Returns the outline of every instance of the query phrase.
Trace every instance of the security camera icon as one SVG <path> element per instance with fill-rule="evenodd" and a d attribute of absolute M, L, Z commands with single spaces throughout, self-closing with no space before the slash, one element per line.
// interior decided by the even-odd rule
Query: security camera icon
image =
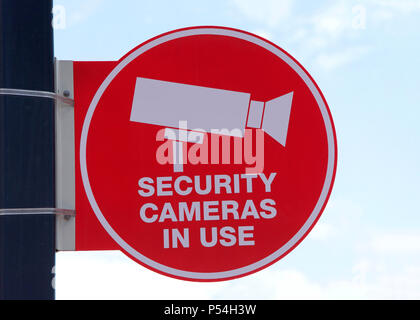
<path fill-rule="evenodd" d="M 137 77 L 131 113 L 130 121 L 161 126 L 168 128 L 178 128 L 180 121 L 185 121 L 188 125 L 187 130 L 194 130 L 198 129 L 211 134 L 216 128 L 223 134 L 242 138 L 243 129 L 250 128 L 262 129 L 275 140 L 285 147 L 286 143 L 293 97 L 293 91 L 266 102 L 252 100 L 250 93 L 239 92 L 227 90 L 166 81 Z M 174 150 L 178 150 L 178 154 L 174 153 L 174 172 L 182 172 L 182 149 L 182 143 L 189 142 L 188 138 L 182 139 L 177 138 L 174 142 Z M 174 139 L 169 135 L 165 134 L 165 138 Z"/>

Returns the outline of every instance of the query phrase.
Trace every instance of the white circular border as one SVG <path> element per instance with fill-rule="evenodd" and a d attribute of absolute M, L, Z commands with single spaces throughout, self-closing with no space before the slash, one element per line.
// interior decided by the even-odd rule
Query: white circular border
<path fill-rule="evenodd" d="M 279 258 L 296 244 L 308 231 L 319 215 L 327 198 L 334 175 L 335 159 L 335 136 L 328 110 L 321 95 L 316 86 L 304 70 L 290 57 L 278 48 L 260 38 L 247 33 L 220 27 L 201 27 L 177 31 L 161 36 L 145 44 L 124 58 L 110 73 L 98 89 L 88 109 L 83 126 L 80 145 L 80 162 L 82 181 L 90 204 L 99 221 L 113 240 L 129 254 L 143 263 L 158 271 L 178 277 L 194 280 L 222 280 L 239 276 L 250 273 L 267 265 Z M 302 79 L 310 90 L 317 102 L 324 120 L 328 143 L 328 163 L 325 181 L 318 202 L 308 219 L 298 232 L 284 245 L 279 249 L 265 258 L 247 266 L 228 271 L 207 273 L 186 271 L 168 267 L 150 259 L 138 252 L 123 240 L 109 224 L 103 215 L 94 197 L 89 180 L 86 161 L 86 148 L 90 124 L 94 113 L 101 96 L 116 76 L 130 63 L 143 53 L 156 46 L 171 40 L 194 35 L 222 35 L 241 39 L 258 45 L 276 55 L 290 66 Z"/>

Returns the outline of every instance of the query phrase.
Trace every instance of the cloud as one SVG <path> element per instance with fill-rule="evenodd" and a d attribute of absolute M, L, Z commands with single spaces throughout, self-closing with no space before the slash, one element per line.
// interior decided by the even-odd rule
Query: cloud
<path fill-rule="evenodd" d="M 394 18 L 395 14 L 392 11 L 384 9 L 381 8 L 374 11 L 372 15 L 372 19 L 377 22 L 382 23 L 386 21 L 389 21 Z"/>
<path fill-rule="evenodd" d="M 335 235 L 336 234 L 335 230 L 333 226 L 327 223 L 323 222 L 318 222 L 308 236 L 309 239 L 316 240 L 321 240 L 323 241 L 329 239 Z"/>
<path fill-rule="evenodd" d="M 369 17 L 379 26 L 380 26 L 386 23 L 390 23 L 394 20 L 399 17 L 405 17 L 412 14 L 416 13 L 420 11 L 420 0 L 371 0 L 367 3 L 370 5 L 369 13 Z"/>
<path fill-rule="evenodd" d="M 273 41 L 273 34 L 270 32 L 266 30 L 262 29 L 257 29 L 250 32 L 252 32 L 253 33 L 268 40 Z"/>
<path fill-rule="evenodd" d="M 283 260 L 270 267 L 250 276 L 226 282 L 210 283 L 199 283 L 183 281 L 165 277 L 138 265 L 118 251 L 100 252 L 61 252 L 57 254 L 56 279 L 57 299 L 146 299 L 180 300 L 242 299 L 420 299 L 420 267 L 419 263 L 420 241 L 420 232 L 412 230 L 398 232 L 381 232 L 365 241 L 366 235 L 358 233 L 357 238 L 365 247 L 349 265 L 341 265 L 331 257 L 325 270 L 313 270 L 311 265 L 293 263 L 293 259 Z M 314 233 L 319 232 L 315 239 L 331 239 L 331 227 L 322 222 L 319 230 L 314 229 Z M 334 227 L 333 237 L 341 237 L 341 226 L 337 231 Z M 332 268 L 336 268 L 335 275 L 321 275 Z M 357 247 L 360 243 L 353 242 L 352 247 Z M 340 210 L 342 201 L 334 210 Z M 380 256 L 387 254 L 389 261 Z M 340 243 L 341 239 L 337 238 L 333 240 Z M 355 230 L 352 225 L 351 232 Z"/>
<path fill-rule="evenodd" d="M 344 299 L 416 299 L 420 298 L 420 267 L 407 265 L 397 270 L 391 270 L 372 260 L 359 260 L 351 267 L 348 273 L 341 273 L 341 277 L 324 281 L 308 275 L 298 269 L 282 269 L 275 267 L 244 279 L 230 282 L 214 295 L 212 299 L 273 299 L 277 300 L 298 299 L 304 300 L 311 299 L 317 300 Z"/>
<path fill-rule="evenodd" d="M 160 299 L 182 299 L 208 299 L 217 289 L 222 287 L 225 283 L 217 283 L 203 284 L 178 280 L 162 276 L 138 265 L 119 251 L 110 251 L 106 252 L 61 252 L 56 255 L 56 288 L 57 299 L 62 300 L 80 299 L 84 300 L 97 299 L 143 299 L 147 300 Z"/>
<path fill-rule="evenodd" d="M 258 22 L 270 27 L 275 27 L 285 20 L 289 18 L 291 13 L 293 2 L 292 0 L 262 0 L 258 1 L 250 0 L 232 0 L 233 5 L 246 17 L 251 20 Z"/>
<path fill-rule="evenodd" d="M 313 26 L 314 32 L 318 34 L 322 34 L 327 37 L 336 38 L 342 34 L 346 30 L 351 29 L 351 16 L 352 10 L 348 3 L 343 1 L 340 1 L 329 7 L 312 16 L 309 20 Z"/>
<path fill-rule="evenodd" d="M 338 68 L 355 61 L 359 59 L 365 55 L 370 51 L 370 47 L 357 46 L 359 47 L 351 47 L 337 52 L 327 53 L 322 53 L 317 56 L 316 61 L 319 66 L 328 71 Z"/>
<path fill-rule="evenodd" d="M 93 15 L 103 3 L 105 1 L 103 0 L 85 0 L 78 5 L 75 10 L 67 10 L 67 15 L 68 26 L 70 27 L 81 23 L 85 21 Z"/>
<path fill-rule="evenodd" d="M 397 11 L 401 13 L 412 13 L 420 10 L 420 1 L 418 0 L 372 0 L 372 3 L 380 7 L 387 8 Z"/>
<path fill-rule="evenodd" d="M 366 44 L 361 43 L 365 36 L 368 36 L 386 24 L 392 23 L 396 18 L 420 11 L 420 0 L 377 0 L 355 1 L 342 0 L 325 2 L 317 6 L 316 10 L 303 10 L 300 2 L 289 0 L 285 1 L 269 0 L 260 1 L 244 0 L 230 0 L 240 15 L 257 24 L 254 29 L 264 36 L 269 35 L 269 40 L 282 39 L 282 45 L 287 50 L 314 62 L 321 68 L 328 72 L 332 71 L 340 67 L 353 63 L 371 51 Z M 373 45 L 371 40 L 369 45 Z"/>
<path fill-rule="evenodd" d="M 266 1 L 262 4 L 255 1 L 247 1 L 233 0 L 234 4 L 238 7 L 241 13 L 251 20 L 260 23 L 261 27 L 255 29 L 255 33 L 271 40 L 282 37 L 283 42 L 288 42 L 297 47 L 288 50 L 295 52 L 302 52 L 306 57 L 311 56 L 317 65 L 327 71 L 331 71 L 342 66 L 353 62 L 369 52 L 368 48 L 357 45 L 342 49 L 343 40 L 354 39 L 366 25 L 366 14 L 365 7 L 346 1 L 342 0 L 335 2 L 331 5 L 322 7 L 317 12 L 297 14 L 291 20 L 293 1 Z M 283 22 L 281 32 L 277 26 Z"/>
<path fill-rule="evenodd" d="M 370 245 L 373 251 L 377 253 L 388 254 L 420 254 L 420 231 L 416 232 L 412 232 L 387 233 L 374 236 L 370 241 Z"/>

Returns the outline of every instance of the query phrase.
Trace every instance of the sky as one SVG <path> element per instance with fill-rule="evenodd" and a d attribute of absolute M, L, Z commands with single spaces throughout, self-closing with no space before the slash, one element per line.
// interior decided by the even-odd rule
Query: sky
<path fill-rule="evenodd" d="M 113 61 L 120 58 L 143 41 L 167 31 L 183 27 L 202 25 L 217 25 L 237 28 L 257 34 L 277 44 L 296 58 L 314 78 L 327 100 L 333 116 L 338 139 L 338 165 L 334 189 L 322 217 L 307 238 L 294 250 L 279 262 L 253 275 L 231 281 L 214 283 L 196 283 L 172 279 L 153 272 L 137 264 L 119 252 L 61 252 L 57 254 L 56 271 L 56 299 L 420 299 L 420 130 L 418 123 L 420 116 L 420 32 L 420 0 L 350 0 L 318 1 L 276 0 L 147 1 L 141 0 L 55 0 L 55 54 L 58 59 L 71 60 Z"/>

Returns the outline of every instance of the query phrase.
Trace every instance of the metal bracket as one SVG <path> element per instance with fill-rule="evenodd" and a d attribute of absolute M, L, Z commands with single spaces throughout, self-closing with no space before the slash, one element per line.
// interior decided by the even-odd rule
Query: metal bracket
<path fill-rule="evenodd" d="M 69 101 L 74 105 L 73 61 L 67 61 L 55 60 L 55 87 L 56 105 L 55 109 L 56 125 L 56 143 L 55 147 L 56 153 L 56 208 L 65 208 L 63 212 L 75 212 L 75 148 L 74 115 L 74 108 L 69 107 Z M 59 251 L 75 251 L 75 215 L 56 215 L 56 249 Z"/>
<path fill-rule="evenodd" d="M 34 215 L 52 215 L 68 217 L 66 218 L 69 219 L 72 217 L 75 217 L 75 210 L 62 209 L 54 208 L 14 208 L 12 209 L 0 209 L 0 216 L 11 216 Z"/>
<path fill-rule="evenodd" d="M 0 95 L 14 96 L 35 97 L 51 99 L 55 101 L 56 133 L 56 206 L 65 209 L 49 208 L 0 209 L 0 216 L 44 215 L 56 215 L 56 249 L 64 251 L 75 251 L 75 194 L 74 125 L 74 105 L 73 82 L 73 62 L 55 60 L 55 92 L 40 91 L 9 88 L 0 88 Z"/>
<path fill-rule="evenodd" d="M 21 89 L 4 88 L 0 88 L 0 95 L 24 96 L 29 97 L 34 97 L 47 98 L 55 100 L 65 104 L 69 106 L 74 106 L 74 100 L 62 95 L 60 95 L 56 93 L 44 91 L 27 90 Z"/>
<path fill-rule="evenodd" d="M 55 100 L 56 140 L 55 146 L 56 154 L 56 207 L 64 209 L 50 208 L 1 209 L 0 210 L 0 216 L 44 215 L 56 215 L 56 249 L 59 251 L 75 251 L 75 162 L 74 117 L 74 96 L 73 73 L 73 61 L 65 61 L 55 60 L 55 92 L 40 91 L 8 88 L 0 88 L 0 95 L 35 97 L 51 99 Z"/>

